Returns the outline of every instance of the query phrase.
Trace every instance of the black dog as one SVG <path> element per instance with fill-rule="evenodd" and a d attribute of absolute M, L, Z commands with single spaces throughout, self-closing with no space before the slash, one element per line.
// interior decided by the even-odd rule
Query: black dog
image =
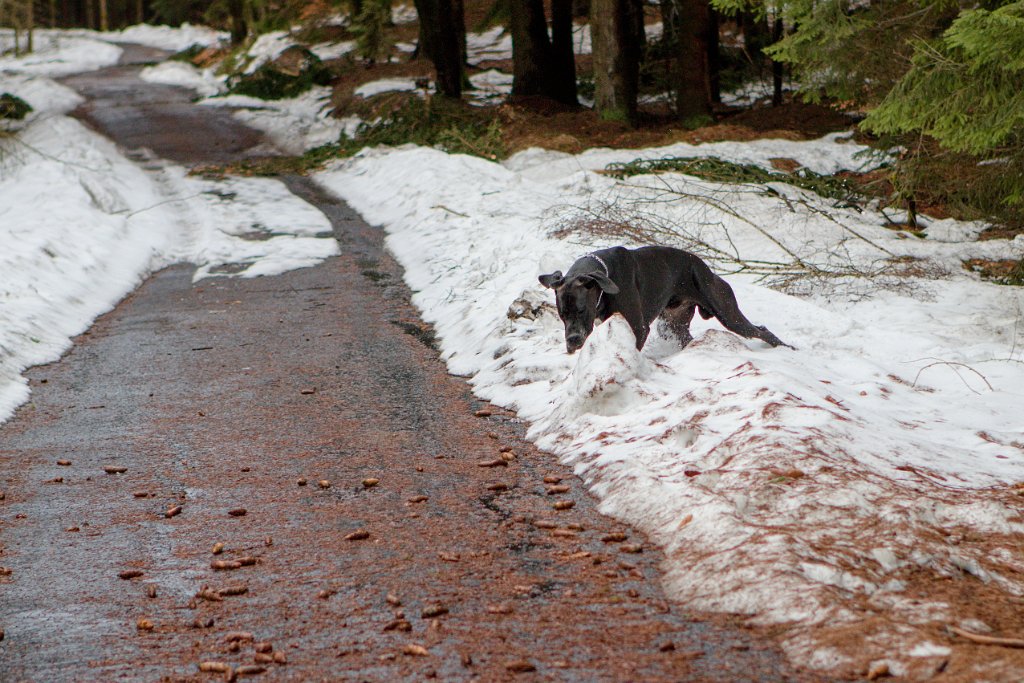
<path fill-rule="evenodd" d="M 564 324 L 567 349 L 570 354 L 579 349 L 592 331 L 595 320 L 602 322 L 617 312 L 623 315 L 635 335 L 637 351 L 642 349 L 649 333 L 651 323 L 661 315 L 684 347 L 693 339 L 688 329 L 696 309 L 705 320 L 715 316 L 727 329 L 747 338 L 759 338 L 773 347 L 788 346 L 765 327 L 753 325 L 740 311 L 731 287 L 694 254 L 675 248 L 652 246 L 631 250 L 621 247 L 599 250 L 578 259 L 564 276 L 561 271 L 539 276 L 540 284 L 555 290 L 557 310 Z"/>

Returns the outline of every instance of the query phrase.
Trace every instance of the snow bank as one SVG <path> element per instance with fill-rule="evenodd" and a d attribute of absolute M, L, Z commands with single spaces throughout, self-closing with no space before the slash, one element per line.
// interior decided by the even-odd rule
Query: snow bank
<path fill-rule="evenodd" d="M 205 98 L 199 103 L 207 106 L 225 106 L 234 109 L 234 116 L 250 126 L 265 133 L 282 152 L 296 155 L 325 144 L 336 142 L 343 133 L 351 136 L 362 122 L 358 117 L 336 118 L 332 116 L 331 88 L 315 86 L 295 98 L 270 101 L 243 95 L 227 95 L 226 77 L 216 74 L 214 69 L 200 69 L 186 62 L 164 62 L 143 69 L 139 75 L 145 81 L 180 86 L 192 89 Z M 249 73 L 293 43 L 283 31 L 260 38 L 249 52 Z"/>
<path fill-rule="evenodd" d="M 28 386 L 21 373 L 26 367 L 56 360 L 71 345 L 71 338 L 87 329 L 95 317 L 110 309 L 154 270 L 179 261 L 197 264 L 196 279 L 219 273 L 223 266 L 242 277 L 274 274 L 315 264 L 339 250 L 327 220 L 318 210 L 293 196 L 281 183 L 270 179 L 234 178 L 217 181 L 188 177 L 184 169 L 152 159 L 145 160 L 148 172 L 123 157 L 112 143 L 62 114 L 82 102 L 76 93 L 39 74 L 75 72 L 121 53 L 117 47 L 106 53 L 89 39 L 59 39 L 33 57 L 33 61 L 0 58 L 4 89 L 21 97 L 36 109 L 19 127 L 18 135 L 2 142 L 0 149 L 0 330 L 0 423 L 28 398 Z M 98 58 L 90 62 L 76 61 L 84 52 Z"/>
<path fill-rule="evenodd" d="M 122 52 L 121 48 L 83 32 L 74 33 L 56 30 L 39 29 L 34 32 L 34 52 L 17 57 L 3 53 L 13 48 L 14 41 L 13 32 L 9 29 L 0 29 L 0 73 L 43 75 L 55 77 L 94 70 L 116 64 Z"/>
<path fill-rule="evenodd" d="M 203 97 L 210 97 L 223 93 L 226 89 L 225 79 L 215 74 L 215 70 L 211 68 L 205 69 L 199 69 L 189 63 L 178 61 L 168 61 L 143 68 L 140 73 L 140 77 L 143 81 L 185 87 L 193 90 Z"/>
<path fill-rule="evenodd" d="M 71 338 L 87 329 L 95 317 L 110 309 L 153 271 L 178 261 L 197 264 L 196 279 L 218 273 L 219 267 L 228 266 L 241 277 L 269 275 L 315 264 L 339 251 L 326 218 L 317 209 L 294 197 L 279 181 L 241 177 L 212 181 L 187 176 L 184 169 L 149 159 L 146 165 L 160 170 L 147 172 L 122 157 L 113 144 L 65 116 L 51 116 L 30 126 L 0 152 L 0 273 L 0 412 L 0 421 L 6 420 L 28 396 L 27 384 L 20 374 L 26 367 L 56 360 L 71 344 Z"/>
<path fill-rule="evenodd" d="M 138 24 L 120 30 L 95 34 L 106 41 L 130 43 L 136 43 L 173 52 L 179 52 L 196 45 L 204 47 L 216 46 L 229 40 L 229 33 L 212 29 L 204 26 L 194 26 L 187 22 L 177 27 L 162 25 Z"/>
<path fill-rule="evenodd" d="M 974 243 L 904 239 L 876 212 L 842 209 L 781 182 L 765 189 L 723 186 L 677 175 L 616 181 L 590 171 L 613 161 L 683 153 L 684 146 L 643 151 L 592 150 L 576 156 L 534 150 L 500 164 L 426 149 L 369 150 L 318 175 L 319 180 L 388 232 L 388 246 L 402 263 L 417 306 L 436 328 L 450 372 L 469 376 L 477 395 L 513 409 L 530 423 L 529 438 L 574 465 L 608 513 L 644 530 L 666 552 L 665 581 L 669 594 L 695 609 L 745 614 L 758 624 L 789 623 L 786 651 L 799 663 L 829 669 L 887 657 L 894 674 L 936 664 L 924 652 L 936 620 L 953 618 L 942 603 L 907 598 L 903 572 L 910 566 L 953 576 L 969 565 L 1013 595 L 1024 592 L 1010 547 L 993 554 L 944 542 L 952 529 L 1020 536 L 1024 526 L 1014 510 L 983 489 L 1024 481 L 1024 353 L 1017 336 L 1024 298 L 1020 291 L 982 283 L 960 272 L 958 259 L 971 250 L 1024 254 L 1024 242 Z M 639 355 L 626 323 L 616 317 L 597 328 L 579 355 L 565 355 L 562 327 L 537 277 L 609 242 L 579 236 L 556 240 L 545 229 L 559 213 L 593 203 L 596 196 L 658 214 L 668 224 L 699 226 L 710 245 L 751 258 L 780 261 L 791 253 L 823 267 L 839 256 L 864 267 L 882 260 L 912 257 L 950 275 L 943 279 L 909 278 L 909 289 L 863 291 L 842 278 L 821 284 L 815 295 L 799 298 L 761 287 L 751 278 L 729 276 L 745 314 L 800 350 L 777 349 L 727 333 L 714 321 L 693 324 L 695 340 L 685 351 L 657 330 Z M 822 173 L 862 166 L 858 146 L 833 136 L 810 142 L 765 141 L 685 147 L 686 155 L 713 155 L 761 165 L 781 155 Z M 835 635 L 865 612 L 885 614 L 888 624 L 871 643 L 845 643 Z"/>
<path fill-rule="evenodd" d="M 409 78 L 388 78 L 364 83 L 355 89 L 353 94 L 360 97 L 367 98 L 387 92 L 408 92 L 417 90 L 415 79 Z"/>

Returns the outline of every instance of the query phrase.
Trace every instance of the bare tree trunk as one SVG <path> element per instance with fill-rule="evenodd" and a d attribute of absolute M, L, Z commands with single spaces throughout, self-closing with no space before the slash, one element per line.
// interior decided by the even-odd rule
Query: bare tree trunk
<path fill-rule="evenodd" d="M 99 17 L 100 31 L 105 32 L 109 31 L 108 5 L 107 0 L 98 0 L 99 6 Z"/>
<path fill-rule="evenodd" d="M 773 106 L 781 106 L 783 102 L 783 95 L 782 91 L 783 81 L 783 66 L 782 62 L 772 60 L 773 92 L 772 102 Z M 774 24 L 772 34 L 772 42 L 775 43 L 782 39 L 784 31 L 784 26 L 781 18 L 776 18 Z"/>
<path fill-rule="evenodd" d="M 25 22 L 28 28 L 29 36 L 29 51 L 32 52 L 35 48 L 35 40 L 33 34 L 36 29 L 36 3 L 31 0 L 25 0 Z"/>
<path fill-rule="evenodd" d="M 429 17 L 426 13 L 429 9 L 429 3 L 422 0 L 414 0 L 414 5 L 417 11 L 419 27 L 418 32 L 418 38 L 416 48 L 412 56 L 413 60 L 423 58 L 432 59 L 433 49 L 431 42 L 432 34 L 429 29 Z"/>
<path fill-rule="evenodd" d="M 577 105 L 577 91 L 575 63 L 572 34 L 573 0 L 551 0 L 552 30 L 552 60 L 553 66 L 550 81 L 550 87 L 555 100 L 568 104 Z"/>
<path fill-rule="evenodd" d="M 519 98 L 548 95 L 551 64 L 551 46 L 547 31 L 547 24 L 542 0 L 512 0 L 510 10 L 510 26 L 513 44 L 513 79 L 512 98 Z"/>
<path fill-rule="evenodd" d="M 622 121 L 635 127 L 637 119 L 637 96 L 639 72 L 639 46 L 636 36 L 636 8 L 632 0 L 591 0 L 591 24 L 593 48 L 593 62 L 595 86 L 595 106 L 601 118 L 607 120 Z"/>
<path fill-rule="evenodd" d="M 231 40 L 232 44 L 237 45 L 243 42 L 246 38 L 248 34 L 248 25 L 246 19 L 245 4 L 244 0 L 228 0 L 228 8 L 231 19 Z"/>
<path fill-rule="evenodd" d="M 145 19 L 144 12 L 145 14 L 144 1 L 142 0 L 136 0 L 135 9 L 136 9 L 135 16 L 136 23 L 140 24 L 144 23 Z"/>
<path fill-rule="evenodd" d="M 442 96 L 459 99 L 462 93 L 463 61 L 460 47 L 465 31 L 455 15 L 453 0 L 416 0 L 415 5 L 420 19 L 421 33 L 421 50 L 435 65 L 437 92 Z"/>
<path fill-rule="evenodd" d="M 437 91 L 440 95 L 459 100 L 462 94 L 463 74 L 463 66 L 464 62 L 462 48 L 464 41 L 464 22 L 461 13 L 456 17 L 453 7 L 453 0 L 435 0 L 438 8 L 438 50 L 434 62 L 437 75 Z"/>
<path fill-rule="evenodd" d="M 662 15 L 670 51 L 675 52 L 671 67 L 672 81 L 675 87 L 676 111 L 680 119 L 696 124 L 711 116 L 712 91 L 709 66 L 709 49 L 708 40 L 711 29 L 710 5 L 707 0 L 662 0 Z"/>
<path fill-rule="evenodd" d="M 85 0 L 86 27 L 90 29 L 96 29 L 95 10 L 94 0 Z"/>
<path fill-rule="evenodd" d="M 721 68 L 719 30 L 719 14 L 712 6 L 709 10 L 709 22 L 707 36 L 707 56 L 710 96 L 711 102 L 715 104 L 721 104 L 721 89 L 720 76 Z"/>
<path fill-rule="evenodd" d="M 459 43 L 460 63 L 464 65 L 467 63 L 467 47 L 465 25 L 465 17 L 464 0 L 452 0 L 455 28 L 459 38 Z"/>

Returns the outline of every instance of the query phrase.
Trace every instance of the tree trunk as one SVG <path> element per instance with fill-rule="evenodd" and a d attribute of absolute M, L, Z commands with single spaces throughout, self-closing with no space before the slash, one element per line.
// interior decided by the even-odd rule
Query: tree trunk
<path fill-rule="evenodd" d="M 455 29 L 458 36 L 458 40 L 460 57 L 460 64 L 467 65 L 467 43 L 465 27 L 465 17 L 464 0 L 452 0 L 453 4 L 453 13 L 455 25 Z"/>
<path fill-rule="evenodd" d="M 231 40 L 232 44 L 237 45 L 243 42 L 246 38 L 248 34 L 248 28 L 246 19 L 245 6 L 244 0 L 228 0 L 228 9 L 231 19 Z"/>
<path fill-rule="evenodd" d="M 547 24 L 542 0 L 511 0 L 510 27 L 513 43 L 513 77 L 512 98 L 518 98 L 549 95 L 548 81 L 551 75 L 552 48 L 547 31 Z"/>
<path fill-rule="evenodd" d="M 26 0 L 26 13 L 27 35 L 27 52 L 32 53 L 34 50 L 34 38 L 35 16 L 34 4 L 33 0 Z"/>
<path fill-rule="evenodd" d="M 100 31 L 105 32 L 109 31 L 109 24 L 108 5 L 107 0 L 98 0 L 99 4 L 99 17 Z"/>
<path fill-rule="evenodd" d="M 636 34 L 636 4 L 630 0 L 591 0 L 591 21 L 595 91 L 595 106 L 600 117 L 606 120 L 622 121 L 635 127 L 637 118 L 637 97 L 640 48 Z"/>
<path fill-rule="evenodd" d="M 773 106 L 781 106 L 783 102 L 782 85 L 783 87 L 783 66 L 782 62 L 772 60 L 773 92 L 772 102 Z M 774 44 L 783 38 L 784 26 L 781 18 L 776 18 L 774 23 L 772 36 Z"/>
<path fill-rule="evenodd" d="M 136 23 L 140 24 L 144 23 L 145 19 L 144 14 L 144 0 L 136 0 L 135 9 L 136 7 L 135 19 Z"/>
<path fill-rule="evenodd" d="M 427 12 L 430 11 L 430 0 L 414 0 L 414 6 L 417 11 L 419 27 L 417 45 L 411 59 L 416 59 L 423 58 L 432 59 L 433 49 L 431 41 L 433 35 L 429 29 L 430 17 Z"/>
<path fill-rule="evenodd" d="M 720 77 L 721 67 L 719 37 L 719 14 L 712 6 L 709 10 L 709 22 L 707 36 L 707 56 L 709 79 L 710 98 L 712 103 L 721 105 L 721 88 Z"/>
<path fill-rule="evenodd" d="M 453 0 L 416 0 L 415 6 L 420 19 L 422 51 L 434 64 L 436 73 L 436 88 L 440 95 L 457 99 L 461 97 L 462 89 L 462 57 L 460 48 L 465 30 L 463 26 L 459 25 L 454 11 Z"/>
<path fill-rule="evenodd" d="M 676 111 L 680 119 L 696 124 L 711 117 L 712 92 L 709 65 L 710 6 L 707 0 L 662 0 L 662 13 L 669 49 L 674 55 L 670 66 L 671 80 L 675 89 Z"/>
<path fill-rule="evenodd" d="M 573 38 L 573 0 L 551 0 L 552 30 L 552 69 L 550 84 L 552 96 L 558 101 L 573 105 L 578 104 Z"/>

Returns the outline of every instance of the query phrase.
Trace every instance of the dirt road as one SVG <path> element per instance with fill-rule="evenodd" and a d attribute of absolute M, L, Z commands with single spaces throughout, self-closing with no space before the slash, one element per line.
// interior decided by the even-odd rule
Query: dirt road
<path fill-rule="evenodd" d="M 292 191 L 319 206 L 333 223 L 343 254 L 316 267 L 268 278 L 191 281 L 191 267 L 174 267 L 157 274 L 91 329 L 60 362 L 31 370 L 32 398 L 0 431 L 0 565 L 11 573 L 0 577 L 0 681 L 220 680 L 229 674 L 199 671 L 200 662 L 215 662 L 263 680 L 525 680 L 776 681 L 794 678 L 771 643 L 725 622 L 705 619 L 666 603 L 658 584 L 659 553 L 631 530 L 603 517 L 572 473 L 526 443 L 515 417 L 475 401 L 462 380 L 448 376 L 378 233 L 303 177 L 286 179 Z M 144 143 L 162 157 L 190 164 L 239 158 L 264 143 L 216 108 L 190 106 L 188 91 L 138 82 L 135 67 L 122 67 L 67 80 L 91 99 L 80 116 L 129 150 Z M 129 59 L 147 58 L 144 51 L 128 51 Z"/>

